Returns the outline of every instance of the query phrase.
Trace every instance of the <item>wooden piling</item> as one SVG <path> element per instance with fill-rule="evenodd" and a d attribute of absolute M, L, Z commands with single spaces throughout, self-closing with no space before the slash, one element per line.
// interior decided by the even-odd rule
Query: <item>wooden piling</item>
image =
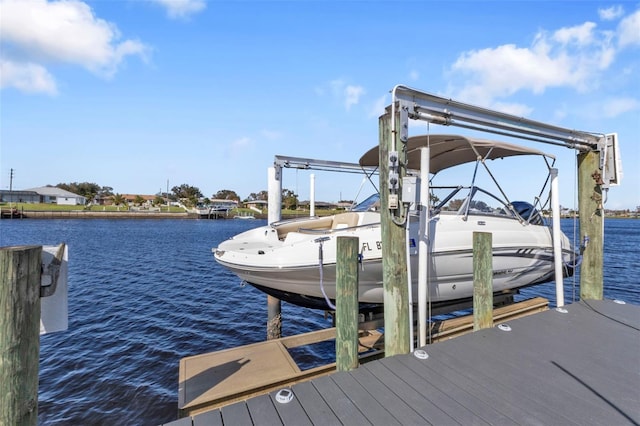
<path fill-rule="evenodd" d="M 473 232 L 473 268 L 474 272 L 473 283 L 473 301 L 474 323 L 474 331 L 476 330 L 493 327 L 493 295 L 492 280 L 493 276 L 492 259 L 492 234 L 484 232 Z"/>
<path fill-rule="evenodd" d="M 281 171 L 276 170 L 276 168 L 272 167 L 267 170 L 268 178 L 268 223 L 272 223 L 281 219 L 281 202 L 282 192 Z M 267 326 L 266 328 L 267 340 L 277 339 L 281 337 L 282 324 L 281 305 L 281 301 L 273 296 L 267 294 Z"/>
<path fill-rule="evenodd" d="M 358 367 L 358 350 L 359 346 L 358 333 L 358 265 L 359 239 L 355 237 L 343 237 L 337 237 L 336 294 L 336 371 L 349 371 Z"/>
<path fill-rule="evenodd" d="M 40 304 L 41 258 L 42 246 L 21 246 L 0 248 L 0 425 L 37 425 L 38 395 Z"/>
<path fill-rule="evenodd" d="M 407 256 L 405 244 L 405 228 L 393 222 L 392 211 L 388 208 L 389 202 L 389 191 L 388 187 L 389 175 L 388 153 L 392 148 L 392 141 L 398 138 L 391 131 L 391 119 L 396 120 L 396 129 L 399 129 L 399 120 L 388 113 L 380 117 L 379 124 L 379 132 L 380 196 L 383 284 L 385 347 L 385 356 L 391 356 L 408 353 L 410 346 L 409 321 Z M 401 148 L 399 140 L 397 148 L 399 156 L 399 164 L 405 164 L 406 154 Z M 399 179 L 403 179 L 400 172 Z M 399 200 L 400 205 L 403 200 Z"/>
<path fill-rule="evenodd" d="M 600 151 L 589 151 L 578 154 L 578 196 L 580 231 L 581 242 L 583 246 L 582 261 L 580 272 L 580 298 L 603 300 L 603 255 L 604 233 L 604 216 L 602 192 L 602 171 L 599 167 Z"/>

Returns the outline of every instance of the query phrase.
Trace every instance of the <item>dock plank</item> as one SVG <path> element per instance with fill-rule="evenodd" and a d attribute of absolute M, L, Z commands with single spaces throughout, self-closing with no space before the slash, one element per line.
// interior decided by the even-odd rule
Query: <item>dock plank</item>
<path fill-rule="evenodd" d="M 327 376 L 314 379 L 312 382 L 318 392 L 330 407 L 343 424 L 349 424 L 360 425 L 371 424 L 358 409 L 358 408 L 340 388 L 336 383 Z"/>
<path fill-rule="evenodd" d="M 410 406 L 402 399 L 390 389 L 374 375 L 366 369 L 362 368 L 352 371 L 352 377 L 377 400 L 380 405 L 384 407 L 397 419 L 399 423 L 410 425 L 425 424 L 426 420 L 422 417 Z"/>
<path fill-rule="evenodd" d="M 342 424 L 338 418 L 322 397 L 322 396 L 310 381 L 295 384 L 292 388 L 296 398 L 299 400 L 301 405 L 305 407 L 305 412 L 312 424 L 321 424 L 327 426 L 337 426 Z"/>
<path fill-rule="evenodd" d="M 223 406 L 220 410 L 223 420 L 223 424 L 236 425 L 249 425 L 254 423 L 252 419 L 246 402 L 238 402 L 224 407 Z"/>
<path fill-rule="evenodd" d="M 271 392 L 269 396 L 277 411 L 281 419 L 282 425 L 301 426 L 311 426 L 312 424 L 301 405 L 299 399 L 295 398 L 295 395 L 288 403 L 282 403 L 277 401 L 276 396 L 277 392 Z"/>
<path fill-rule="evenodd" d="M 465 401 L 455 399 L 452 395 L 448 395 L 438 388 L 438 384 L 429 380 L 425 380 L 417 375 L 410 369 L 400 362 L 398 357 L 385 358 L 382 363 L 401 379 L 415 392 L 424 395 L 428 395 L 429 400 L 435 405 L 446 412 L 457 422 L 464 425 L 472 423 L 479 424 L 489 424 L 474 416 L 474 413 L 467 409 L 465 405 Z"/>
<path fill-rule="evenodd" d="M 429 364 L 428 360 L 423 360 L 413 357 L 398 357 L 397 361 L 401 363 L 413 372 L 416 376 L 417 380 L 422 380 L 432 382 L 443 393 L 458 401 L 464 401 L 465 408 L 471 412 L 473 417 L 477 417 L 495 426 L 502 425 L 506 426 L 513 424 L 513 420 L 493 407 L 491 404 L 487 404 L 467 389 L 466 383 L 460 384 L 450 380 L 446 377 L 438 372 L 425 367 Z"/>
<path fill-rule="evenodd" d="M 434 381 L 445 380 L 449 381 L 459 388 L 463 389 L 473 397 L 481 401 L 489 409 L 494 409 L 500 413 L 498 418 L 494 419 L 496 424 L 500 424 L 503 416 L 508 419 L 506 423 L 508 425 L 516 424 L 515 419 L 525 417 L 529 419 L 531 424 L 552 424 L 551 420 L 546 416 L 539 416 L 518 401 L 514 403 L 510 398 L 505 398 L 499 388 L 484 380 L 476 380 L 465 371 L 452 364 L 449 359 L 431 356 L 428 363 L 423 363 L 427 370 L 422 370 L 422 374 L 425 379 Z M 485 415 L 481 416 L 486 419 Z"/>
<path fill-rule="evenodd" d="M 399 377 L 395 373 L 380 362 L 376 362 L 363 365 L 359 369 L 364 369 L 370 372 L 382 382 L 387 389 L 395 394 L 421 416 L 427 423 L 437 425 L 444 424 L 448 425 L 455 424 L 459 424 L 453 418 L 424 395 L 418 393 L 414 391 Z"/>
<path fill-rule="evenodd" d="M 252 398 L 214 411 L 224 424 L 313 425 L 363 424 L 508 425 L 634 425 L 640 424 L 640 306 L 622 305 L 609 301 L 583 301 L 566 306 L 567 313 L 549 310 L 524 318 L 509 320 L 510 331 L 503 331 L 496 327 L 482 330 L 424 347 L 429 357 L 423 360 L 408 353 L 362 364 L 355 371 L 335 373 L 292 385 L 294 400 L 285 404 L 277 403 L 272 392 L 268 397 L 272 406 L 267 405 L 266 397 Z"/>
<path fill-rule="evenodd" d="M 223 426 L 221 410 L 212 410 L 193 416 L 193 426 Z"/>
<path fill-rule="evenodd" d="M 362 414 L 373 424 L 383 424 L 388 426 L 395 425 L 400 425 L 399 421 L 387 411 L 385 406 L 381 404 L 359 383 L 354 378 L 352 374 L 347 372 L 340 372 L 331 376 L 331 378 L 357 407 Z"/>
<path fill-rule="evenodd" d="M 254 425 L 261 426 L 281 425 L 282 421 L 269 395 L 261 395 L 247 400 L 247 407 Z"/>

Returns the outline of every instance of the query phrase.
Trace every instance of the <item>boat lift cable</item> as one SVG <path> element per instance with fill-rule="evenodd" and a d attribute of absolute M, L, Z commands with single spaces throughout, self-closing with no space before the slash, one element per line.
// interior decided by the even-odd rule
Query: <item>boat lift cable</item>
<path fill-rule="evenodd" d="M 331 301 L 327 295 L 324 287 L 323 266 L 323 242 L 330 240 L 330 237 L 320 237 L 313 241 L 319 244 L 319 264 L 320 286 L 321 290 L 326 302 L 329 307 L 335 311 L 336 307 Z"/>

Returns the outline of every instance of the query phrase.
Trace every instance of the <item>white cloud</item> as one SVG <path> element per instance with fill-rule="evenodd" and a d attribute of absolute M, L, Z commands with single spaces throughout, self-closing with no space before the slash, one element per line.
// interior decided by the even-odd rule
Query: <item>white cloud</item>
<path fill-rule="evenodd" d="M 362 86 L 350 85 L 343 80 L 339 79 L 335 79 L 327 83 L 326 85 L 333 98 L 337 99 L 343 102 L 346 110 L 350 110 L 351 106 L 359 104 L 360 99 L 366 92 Z M 326 91 L 323 87 L 318 87 L 314 89 L 318 96 L 324 96 Z"/>
<path fill-rule="evenodd" d="M 613 118 L 630 111 L 636 110 L 640 108 L 640 102 L 635 99 L 626 97 L 628 98 L 621 98 L 609 99 L 604 102 L 602 106 L 603 114 L 606 118 Z"/>
<path fill-rule="evenodd" d="M 116 25 L 95 17 L 92 10 L 87 4 L 77 0 L 63 0 L 52 2 L 45 0 L 22 1 L 18 0 L 2 0 L 2 24 L 0 28 L 1 41 L 12 49 L 3 49 L 3 60 L 13 62 L 18 69 L 33 73 L 33 65 L 39 67 L 41 74 L 46 75 L 52 80 L 51 74 L 45 68 L 46 64 L 55 63 L 66 63 L 78 65 L 96 74 L 106 78 L 112 77 L 127 56 L 137 55 L 145 59 L 149 48 L 137 40 L 122 40 Z M 7 51 L 13 54 L 13 58 L 4 57 Z M 34 85 L 31 89 L 36 90 L 38 85 Z M 22 76 L 23 81 L 28 76 Z"/>
<path fill-rule="evenodd" d="M 360 97 L 366 93 L 363 87 L 359 86 L 355 86 L 349 85 L 344 89 L 345 101 L 345 107 L 348 111 L 352 105 L 356 105 L 359 103 Z"/>
<path fill-rule="evenodd" d="M 538 33 L 529 47 L 520 47 L 509 43 L 499 47 L 463 52 L 452 66 L 453 76 L 463 81 L 462 88 L 455 95 L 470 102 L 479 102 L 485 105 L 496 104 L 495 99 L 509 96 L 520 91 L 529 91 L 535 94 L 540 94 L 550 87 L 571 87 L 583 93 L 599 86 L 600 72 L 609 68 L 615 59 L 617 51 L 613 45 L 614 33 L 610 31 L 599 31 L 595 23 L 586 22 L 579 25 L 561 28 L 550 34 L 544 31 Z M 523 105 L 504 105 L 508 110 L 526 112 L 528 108 Z M 631 21 L 627 26 L 632 27 Z"/>
<path fill-rule="evenodd" d="M 389 102 L 389 98 L 387 94 L 380 97 L 376 100 L 372 106 L 368 115 L 368 118 L 377 118 L 381 116 L 385 113 L 385 109 Z"/>
<path fill-rule="evenodd" d="M 616 6 L 613 6 L 609 8 L 603 9 L 598 9 L 598 13 L 601 19 L 607 21 L 615 20 L 624 14 L 624 9 L 619 5 Z"/>
<path fill-rule="evenodd" d="M 6 60 L 0 59 L 0 88 L 12 87 L 26 93 L 43 93 L 53 95 L 57 95 L 57 87 L 53 76 L 43 67 L 37 64 L 29 63 L 16 63 Z"/>
<path fill-rule="evenodd" d="M 196 13 L 200 12 L 206 8 L 206 2 L 203 0 L 152 0 L 165 8 L 169 17 L 173 19 L 185 19 Z"/>
<path fill-rule="evenodd" d="M 640 45 L 640 10 L 639 10 L 620 21 L 618 28 L 618 44 L 620 47 L 624 47 L 636 45 Z"/>
<path fill-rule="evenodd" d="M 251 150 L 253 147 L 253 143 L 250 137 L 242 137 L 231 142 L 228 148 L 228 153 L 231 158 L 236 158 L 246 154 L 247 150 Z"/>

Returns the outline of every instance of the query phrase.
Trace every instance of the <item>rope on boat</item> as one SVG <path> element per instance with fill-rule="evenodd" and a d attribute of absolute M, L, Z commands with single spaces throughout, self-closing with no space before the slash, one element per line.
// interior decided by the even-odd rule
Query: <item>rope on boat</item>
<path fill-rule="evenodd" d="M 323 243 L 329 240 L 329 237 L 322 237 L 313 241 L 319 243 L 319 264 L 320 286 L 321 290 L 327 304 L 331 309 L 336 310 L 336 306 L 330 300 L 325 291 L 323 281 Z"/>

